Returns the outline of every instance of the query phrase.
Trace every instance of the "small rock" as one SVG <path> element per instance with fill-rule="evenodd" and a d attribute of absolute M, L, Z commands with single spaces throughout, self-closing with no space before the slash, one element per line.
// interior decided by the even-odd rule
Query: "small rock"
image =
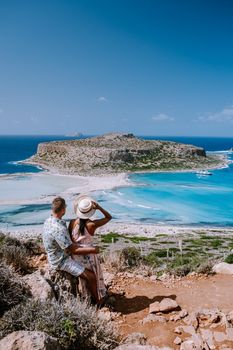
<path fill-rule="evenodd" d="M 144 320 L 138 321 L 142 324 L 144 324 L 152 322 L 159 322 L 166 323 L 167 320 L 166 319 L 164 316 L 159 316 L 154 314 L 150 314 L 147 316 L 143 319 Z"/>
<path fill-rule="evenodd" d="M 161 312 L 166 312 L 171 311 L 177 309 L 178 305 L 176 301 L 170 298 L 164 298 L 159 304 L 159 308 Z"/>
<path fill-rule="evenodd" d="M 227 335 L 227 337 L 228 341 L 233 341 L 233 328 L 228 328 L 226 329 Z"/>
<path fill-rule="evenodd" d="M 226 340 L 227 339 L 227 335 L 223 332 L 214 332 L 213 335 L 214 335 L 214 339 L 218 342 L 221 342 Z"/>
<path fill-rule="evenodd" d="M 233 264 L 229 264 L 224 262 L 220 262 L 222 263 L 219 263 L 213 266 L 213 270 L 215 273 L 222 274 L 229 274 L 233 275 Z"/>
<path fill-rule="evenodd" d="M 156 302 L 153 303 L 149 305 L 149 314 L 154 313 L 156 313 L 160 311 L 160 303 L 156 301 Z"/>
<path fill-rule="evenodd" d="M 191 313 L 191 314 L 183 319 L 184 323 L 187 323 L 185 324 L 190 325 L 194 327 L 196 331 L 199 325 L 199 322 L 197 318 L 195 313 Z"/>
<path fill-rule="evenodd" d="M 151 277 L 150 275 L 150 280 L 152 281 L 156 281 L 157 280 L 157 276 L 156 275 L 152 275 Z"/>
<path fill-rule="evenodd" d="M 174 344 L 179 345 L 183 342 L 182 341 L 180 337 L 176 337 L 174 341 Z"/>
<path fill-rule="evenodd" d="M 200 334 L 197 333 L 193 334 L 192 335 L 191 339 L 192 339 L 196 347 L 196 348 L 205 349 L 204 345 L 206 345 L 203 342 L 203 340 Z M 209 348 L 207 349 L 209 350 Z"/>
<path fill-rule="evenodd" d="M 112 284 L 113 280 L 115 276 L 113 273 L 110 273 L 105 271 L 103 274 L 104 282 L 106 286 L 106 287 L 110 287 Z"/>
<path fill-rule="evenodd" d="M 212 332 L 208 329 L 200 329 L 201 334 L 203 341 L 205 341 L 208 345 L 210 347 L 214 346 L 213 332 Z"/>
<path fill-rule="evenodd" d="M 195 334 L 195 328 L 192 326 L 180 326 L 182 330 L 186 333 L 190 334 L 191 335 Z"/>
<path fill-rule="evenodd" d="M 179 326 L 175 328 L 174 332 L 177 334 L 182 334 L 182 331 L 181 326 Z"/>
<path fill-rule="evenodd" d="M 31 350 L 29 349 L 38 350 L 61 350 L 61 348 L 59 344 L 57 339 L 52 337 L 47 334 L 43 332 L 31 331 L 17 331 L 8 335 L 1 340 L 0 341 L 0 349 L 9 350 Z"/>
<path fill-rule="evenodd" d="M 128 335 L 126 339 L 125 337 L 124 343 L 127 344 L 131 344 L 146 345 L 147 339 L 147 337 L 142 333 L 132 333 Z"/>
<path fill-rule="evenodd" d="M 199 348 L 200 349 L 196 348 L 196 347 L 193 340 L 188 340 L 184 341 L 181 345 L 180 350 L 202 350 Z"/>
<path fill-rule="evenodd" d="M 227 318 L 228 321 L 232 324 L 233 324 L 233 309 L 232 311 L 228 313 Z"/>
<path fill-rule="evenodd" d="M 188 314 L 187 310 L 183 309 L 178 315 L 172 316 L 173 317 L 173 321 L 177 322 L 179 320 L 185 318 Z"/>
<path fill-rule="evenodd" d="M 144 345 L 130 344 L 123 344 L 125 345 L 120 345 L 120 346 L 114 349 L 115 350 L 173 350 L 169 347 L 160 347 L 148 345 Z"/>

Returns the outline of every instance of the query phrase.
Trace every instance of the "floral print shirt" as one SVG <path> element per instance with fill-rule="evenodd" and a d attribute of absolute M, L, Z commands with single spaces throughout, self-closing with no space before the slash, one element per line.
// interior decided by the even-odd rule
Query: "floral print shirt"
<path fill-rule="evenodd" d="M 69 256 L 64 250 L 69 247 L 72 243 L 71 239 L 69 235 L 65 221 L 54 217 L 52 214 L 44 223 L 43 236 L 43 241 L 46 252 L 47 252 L 49 264 L 55 269 L 59 269 L 59 268 Z"/>

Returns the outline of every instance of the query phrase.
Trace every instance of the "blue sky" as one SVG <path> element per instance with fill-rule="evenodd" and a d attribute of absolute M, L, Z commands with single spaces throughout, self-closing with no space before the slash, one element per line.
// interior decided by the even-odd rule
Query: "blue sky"
<path fill-rule="evenodd" d="M 88 134 L 100 134 L 113 131 L 131 132 L 140 135 L 233 136 L 233 2 L 229 0 L 153 0 L 36 0 L 24 1 L 0 0 L 0 134 L 65 134 L 78 131 Z"/>

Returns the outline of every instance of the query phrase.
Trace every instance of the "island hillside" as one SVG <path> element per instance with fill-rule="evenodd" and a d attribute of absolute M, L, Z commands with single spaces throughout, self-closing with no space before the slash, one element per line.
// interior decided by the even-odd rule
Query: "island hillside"
<path fill-rule="evenodd" d="M 151 140 L 144 140 L 136 137 L 132 134 L 111 133 L 100 136 L 76 140 L 70 140 L 42 143 L 38 145 L 37 153 L 27 160 L 27 163 L 36 164 L 49 169 L 58 171 L 64 174 L 92 175 L 111 174 L 122 172 L 149 171 L 172 170 L 211 168 L 218 166 L 223 160 L 216 156 L 207 156 L 204 149 L 190 145 L 167 141 Z"/>

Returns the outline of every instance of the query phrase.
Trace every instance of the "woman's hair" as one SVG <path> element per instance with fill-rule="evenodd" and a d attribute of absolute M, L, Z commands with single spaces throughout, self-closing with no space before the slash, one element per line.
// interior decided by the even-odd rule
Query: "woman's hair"
<path fill-rule="evenodd" d="M 84 235 L 84 231 L 86 224 L 89 219 L 84 219 L 80 218 L 79 221 L 79 231 L 81 235 Z"/>
<path fill-rule="evenodd" d="M 79 231 L 81 235 L 84 235 L 84 231 L 86 224 L 89 219 L 85 219 L 79 218 Z M 78 205 L 78 200 L 77 198 L 74 202 L 74 212 L 76 213 Z"/>

